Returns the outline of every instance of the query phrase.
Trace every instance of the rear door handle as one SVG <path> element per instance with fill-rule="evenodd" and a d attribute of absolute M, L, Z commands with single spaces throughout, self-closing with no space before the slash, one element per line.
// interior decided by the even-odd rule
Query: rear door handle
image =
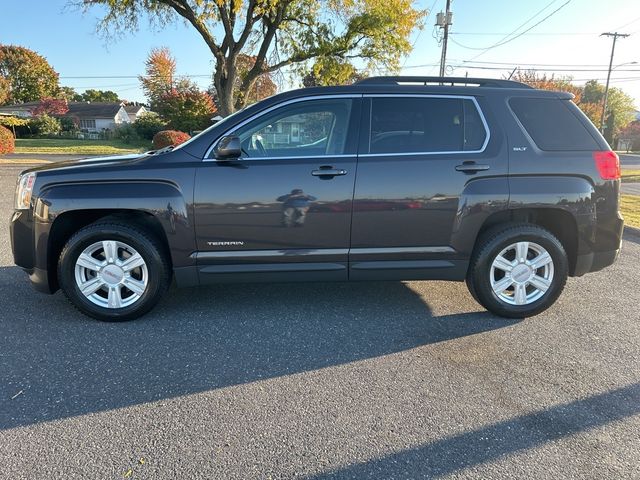
<path fill-rule="evenodd" d="M 312 176 L 326 177 L 330 177 L 346 175 L 347 171 L 343 169 L 335 169 L 329 166 L 327 167 L 321 167 L 318 169 L 311 172 Z"/>
<path fill-rule="evenodd" d="M 455 171 L 460 171 L 466 173 L 474 173 L 489 170 L 491 166 L 484 164 L 477 164 L 474 162 L 464 162 L 464 163 L 455 167 Z"/>

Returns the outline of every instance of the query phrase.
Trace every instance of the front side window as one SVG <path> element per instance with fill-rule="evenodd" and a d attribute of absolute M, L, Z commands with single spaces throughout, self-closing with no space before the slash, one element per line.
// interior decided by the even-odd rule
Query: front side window
<path fill-rule="evenodd" d="M 459 98 L 419 97 L 374 97 L 372 100 L 369 154 L 457 152 L 482 150 L 487 133 L 474 102 L 468 99 Z"/>
<path fill-rule="evenodd" d="M 234 134 L 240 138 L 244 157 L 251 158 L 268 157 L 272 158 L 335 155 L 344 154 L 353 100 L 346 98 L 315 100 L 304 101 L 288 105 L 260 117 L 239 128 Z"/>

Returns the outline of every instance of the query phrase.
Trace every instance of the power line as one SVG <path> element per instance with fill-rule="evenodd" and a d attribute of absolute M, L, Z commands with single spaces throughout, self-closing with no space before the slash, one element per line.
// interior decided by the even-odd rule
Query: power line
<path fill-rule="evenodd" d="M 497 43 L 486 48 L 480 53 L 471 59 L 469 60 L 474 60 L 488 51 L 494 48 L 496 48 L 512 41 L 520 37 L 544 22 L 567 5 L 573 0 L 567 0 L 566 2 L 536 23 L 530 27 L 514 36 L 510 38 L 506 38 Z M 517 32 L 520 28 L 528 23 L 555 2 L 554 0 L 533 16 L 522 25 L 515 29 L 513 33 Z"/>
<path fill-rule="evenodd" d="M 439 0 L 434 0 L 431 6 L 427 12 L 427 14 L 424 21 L 426 22 L 429 18 L 435 6 Z M 421 28 L 418 33 L 413 43 L 412 42 L 411 50 L 412 52 L 421 35 L 425 28 Z M 408 55 L 405 59 L 403 64 L 401 68 L 405 68 L 404 67 L 409 57 Z"/>
<path fill-rule="evenodd" d="M 525 35 L 548 36 L 586 36 L 597 35 L 597 32 L 529 32 Z M 504 32 L 451 32 L 450 35 L 456 35 L 479 36 L 507 36 L 511 35 Z"/>
<path fill-rule="evenodd" d="M 617 31 L 622 29 L 640 20 L 640 16 L 636 18 L 625 24 L 614 29 L 613 30 L 613 31 Z"/>
<path fill-rule="evenodd" d="M 545 66 L 568 67 L 607 67 L 609 64 L 581 64 L 559 63 L 552 64 L 544 63 L 531 63 L 519 61 L 500 62 L 496 61 L 471 61 L 463 60 L 462 63 L 484 64 L 493 65 L 506 65 L 511 66 L 515 65 L 540 66 Z"/>

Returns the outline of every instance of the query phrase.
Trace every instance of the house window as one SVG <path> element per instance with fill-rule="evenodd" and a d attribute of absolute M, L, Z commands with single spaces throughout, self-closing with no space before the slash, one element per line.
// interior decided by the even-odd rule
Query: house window
<path fill-rule="evenodd" d="M 96 123 L 95 119 L 80 119 L 80 128 L 83 129 L 96 129 Z"/>

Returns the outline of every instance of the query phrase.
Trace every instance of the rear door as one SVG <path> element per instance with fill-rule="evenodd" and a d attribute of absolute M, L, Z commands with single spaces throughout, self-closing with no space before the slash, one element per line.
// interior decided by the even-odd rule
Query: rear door
<path fill-rule="evenodd" d="M 475 97 L 450 95 L 376 95 L 365 95 L 362 124 L 365 129 L 361 138 L 352 225 L 352 247 L 350 253 L 350 279 L 381 278 L 458 278 L 466 263 L 458 260 L 470 252 L 457 252 L 452 240 L 460 214 L 483 206 L 469 203 L 463 193 L 471 183 L 484 178 L 507 174 L 507 157 L 496 148 L 488 148 L 490 141 L 489 127 Z M 503 192 L 506 201 L 509 192 Z"/>

